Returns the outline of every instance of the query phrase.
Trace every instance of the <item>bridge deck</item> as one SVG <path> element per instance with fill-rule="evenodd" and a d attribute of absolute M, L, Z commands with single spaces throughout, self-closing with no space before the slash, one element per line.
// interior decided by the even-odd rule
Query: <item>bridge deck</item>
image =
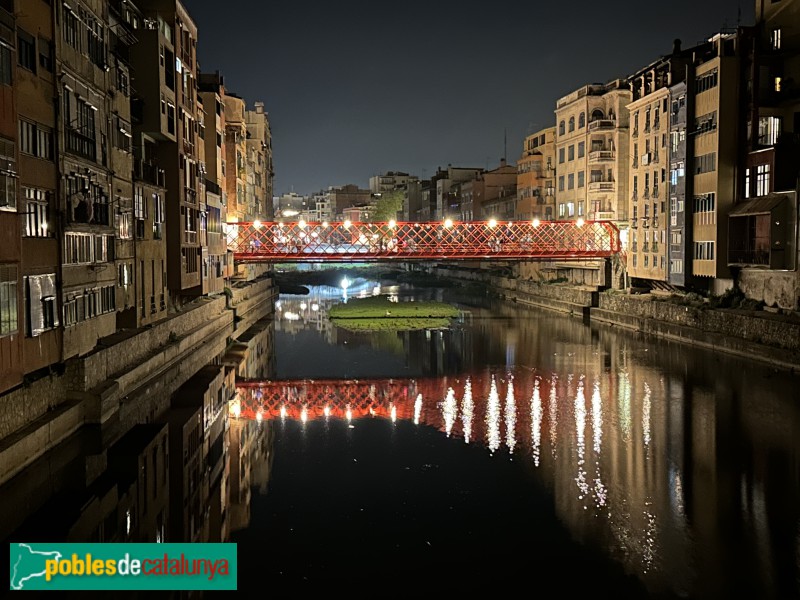
<path fill-rule="evenodd" d="M 238 262 L 321 262 L 500 259 L 505 260 L 540 260 L 544 259 L 577 260 L 610 256 L 620 251 L 619 231 L 613 223 L 606 221 L 532 221 L 498 222 L 493 220 L 484 222 L 408 222 L 352 223 L 348 222 L 316 223 L 242 222 L 228 224 L 228 246 Z"/>

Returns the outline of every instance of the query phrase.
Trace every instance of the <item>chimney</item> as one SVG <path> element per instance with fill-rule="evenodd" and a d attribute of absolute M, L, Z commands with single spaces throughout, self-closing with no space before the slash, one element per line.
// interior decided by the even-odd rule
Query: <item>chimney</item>
<path fill-rule="evenodd" d="M 681 51 L 681 44 L 682 44 L 681 40 L 676 38 L 673 42 L 673 55 L 679 55 Z"/>
<path fill-rule="evenodd" d="M 255 111 L 258 114 L 263 114 L 264 112 L 264 103 L 262 102 L 256 102 L 254 103 Z"/>
<path fill-rule="evenodd" d="M 500 167 L 505 167 L 506 165 L 506 160 L 505 158 L 501 158 L 500 161 Z"/>

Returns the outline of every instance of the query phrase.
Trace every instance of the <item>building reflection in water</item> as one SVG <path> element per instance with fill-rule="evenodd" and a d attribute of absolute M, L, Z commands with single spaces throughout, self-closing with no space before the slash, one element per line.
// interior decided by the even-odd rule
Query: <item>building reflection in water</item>
<path fill-rule="evenodd" d="M 515 320 L 483 319 L 477 310 L 469 332 L 458 339 L 473 348 L 462 356 L 466 369 L 438 376 L 388 379 L 270 381 L 240 386 L 240 419 L 248 419 L 259 409 L 266 421 L 277 418 L 336 419 L 391 418 L 441 430 L 444 436 L 483 446 L 498 457 L 526 457 L 525 463 L 549 491 L 560 518 L 585 544 L 604 549 L 656 591 L 711 597 L 732 593 L 730 570 L 748 564 L 753 588 L 796 592 L 800 514 L 800 408 L 786 402 L 792 395 L 792 379 L 778 375 L 769 383 L 767 371 L 664 342 L 643 341 L 625 333 L 587 327 L 576 321 L 515 307 L 505 309 Z M 445 344 L 443 354 L 427 354 L 434 375 L 441 364 L 454 364 L 445 355 L 452 350 Z M 513 326 L 514 365 L 507 365 L 506 331 Z M 723 533 L 734 523 L 738 529 L 735 543 L 727 543 Z"/>

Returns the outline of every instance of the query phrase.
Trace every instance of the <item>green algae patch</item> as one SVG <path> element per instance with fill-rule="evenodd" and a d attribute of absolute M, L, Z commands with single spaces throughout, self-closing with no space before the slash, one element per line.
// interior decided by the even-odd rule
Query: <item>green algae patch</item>
<path fill-rule="evenodd" d="M 388 319 L 392 320 L 405 319 L 447 319 L 459 316 L 460 311 L 452 305 L 433 301 L 411 302 L 392 302 L 385 296 L 375 296 L 373 297 L 351 299 L 346 303 L 342 303 L 335 305 L 329 309 L 329 318 L 337 320 L 367 319 L 374 320 Z"/>

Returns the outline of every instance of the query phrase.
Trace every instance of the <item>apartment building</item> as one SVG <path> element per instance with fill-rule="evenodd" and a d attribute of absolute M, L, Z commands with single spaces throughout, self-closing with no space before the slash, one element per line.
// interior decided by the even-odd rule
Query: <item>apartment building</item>
<path fill-rule="evenodd" d="M 376 194 L 405 188 L 409 182 L 416 179 L 416 177 L 407 173 L 396 171 L 389 171 L 384 174 L 370 177 L 369 182 L 369 188 L 372 194 Z"/>
<path fill-rule="evenodd" d="M 17 64 L 16 40 L 17 36 L 13 3 L 4 2 L 0 7 L 0 94 L 0 174 L 0 237 L 8 241 L 0 245 L 0 393 L 22 383 L 24 373 L 23 358 L 24 331 L 21 268 L 21 238 L 19 230 L 18 202 L 19 170 L 17 158 L 17 129 L 22 127 L 22 122 L 18 122 L 15 107 L 15 94 L 20 76 L 19 69 L 14 69 L 13 65 Z M 52 152 L 52 132 L 50 139 Z M 31 62 L 36 58 L 34 53 Z"/>
<path fill-rule="evenodd" d="M 557 219 L 569 219 L 586 218 L 594 220 L 613 220 L 625 226 L 627 218 L 629 135 L 628 131 L 629 121 L 627 106 L 632 98 L 626 80 L 615 80 L 605 84 L 587 85 L 559 99 L 556 106 L 555 152 Z"/>
<path fill-rule="evenodd" d="M 555 199 L 555 127 L 548 127 L 528 136 L 524 139 L 522 156 L 517 162 L 517 201 L 513 218 L 528 220 L 532 219 L 553 220 L 556 214 Z"/>
<path fill-rule="evenodd" d="M 693 198 L 692 187 L 693 178 L 686 176 L 686 165 L 692 163 L 691 151 L 694 146 L 687 143 L 688 124 L 687 115 L 693 112 L 693 107 L 689 107 L 693 99 L 685 80 L 670 87 L 669 142 L 669 172 L 668 191 L 669 195 L 667 236 L 668 242 L 668 267 L 667 280 L 670 285 L 679 286 L 688 286 L 691 276 L 688 250 L 691 246 L 692 232 L 691 203 L 687 203 L 687 199 Z"/>
<path fill-rule="evenodd" d="M 247 133 L 245 117 L 246 108 L 244 100 L 232 93 L 226 92 L 223 98 L 223 108 L 225 115 L 225 138 L 224 142 L 225 180 L 224 190 L 227 196 L 227 222 L 249 221 L 253 220 L 252 209 L 248 207 L 246 199 L 247 171 L 246 165 L 247 147 L 246 143 Z"/>
<path fill-rule="evenodd" d="M 506 163 L 505 159 L 501 159 L 500 164 L 497 168 L 477 173 L 473 179 L 463 183 L 472 187 L 471 194 L 474 212 L 480 206 L 480 210 L 476 216 L 480 219 L 488 219 L 493 218 L 505 220 L 513 220 L 517 201 L 517 167 Z"/>
<path fill-rule="evenodd" d="M 630 194 L 627 211 L 630 222 L 627 269 L 629 276 L 654 282 L 667 282 L 669 278 L 669 245 L 667 241 L 671 215 L 671 189 L 668 185 L 673 144 L 671 123 L 672 107 L 671 86 L 684 80 L 688 61 L 686 53 L 681 51 L 680 44 L 677 40 L 671 54 L 660 58 L 628 78 L 633 100 L 627 107 L 630 117 L 630 130 L 629 147 L 631 151 L 629 175 Z M 680 143 L 680 128 L 675 142 Z"/>
<path fill-rule="evenodd" d="M 437 168 L 437 172 L 431 179 L 429 218 L 433 220 L 442 220 L 446 218 L 460 219 L 462 215 L 457 207 L 461 204 L 457 202 L 452 203 L 452 209 L 449 199 L 451 186 L 457 183 L 469 181 L 476 178 L 483 170 L 479 168 L 455 167 L 449 164 L 446 169 Z M 479 200 L 472 212 L 478 217 Z M 464 210 L 465 214 L 469 212 Z"/>
<path fill-rule="evenodd" d="M 726 125 L 738 123 L 740 96 L 740 38 L 735 34 L 717 34 L 693 52 L 693 76 L 686 84 L 691 87 L 693 111 L 687 116 L 692 157 L 687 176 L 692 178 L 692 221 L 691 272 L 694 277 L 693 284 L 713 293 L 720 293 L 733 285 L 727 259 L 728 233 L 728 215 L 734 201 L 740 127 Z"/>
<path fill-rule="evenodd" d="M 756 25 L 743 40 L 742 60 L 747 106 L 744 116 L 743 164 L 739 174 L 736 202 L 729 215 L 729 230 L 728 265 L 739 269 L 739 287 L 750 297 L 778 307 L 797 310 L 800 305 L 800 277 L 797 272 L 798 260 L 798 176 L 800 172 L 800 0 L 785 0 L 779 3 L 755 0 Z"/>
<path fill-rule="evenodd" d="M 138 46 L 134 62 L 135 88 L 140 78 L 148 81 L 145 107 L 147 130 L 162 136 L 156 147 L 156 156 L 159 167 L 165 171 L 165 219 L 167 250 L 167 282 L 171 299 L 177 305 L 202 293 L 202 241 L 205 237 L 206 218 L 203 189 L 205 178 L 198 156 L 197 65 L 197 28 L 183 4 L 176 0 L 138 0 L 137 5 L 142 11 L 146 29 L 158 33 L 148 37 L 147 51 L 140 54 Z M 158 54 L 158 70 L 149 59 L 156 43 Z M 162 89 L 162 80 L 166 90 Z"/>
<path fill-rule="evenodd" d="M 116 80 L 109 63 L 109 6 L 105 0 L 80 0 L 69 5 L 60 5 L 55 34 L 57 91 L 60 105 L 58 131 L 58 167 L 61 177 L 59 208 L 64 213 L 62 262 L 63 342 L 63 358 L 86 354 L 96 346 L 98 339 L 116 332 L 117 270 L 114 255 L 116 247 L 116 217 L 126 190 L 116 196 L 109 149 L 112 135 L 110 124 L 115 121 L 112 86 Z M 20 146 L 37 155 L 47 154 L 47 132 L 36 123 L 24 123 L 26 142 Z"/>
<path fill-rule="evenodd" d="M 247 135 L 246 143 L 248 154 L 248 165 L 252 165 L 252 183 L 248 180 L 248 195 L 252 197 L 253 212 L 255 217 L 265 220 L 272 220 L 273 177 L 271 132 L 268 113 L 265 111 L 264 102 L 254 102 L 254 110 L 247 110 L 245 116 Z M 247 176 L 251 176 L 250 170 Z"/>
<path fill-rule="evenodd" d="M 4 105 L 0 128 L 2 196 L 0 200 L 0 235 L 5 242 L 0 254 L 0 285 L 5 293 L 0 296 L 0 392 L 20 383 L 24 374 L 34 373 L 60 361 L 62 340 L 60 307 L 56 285 L 60 275 L 59 219 L 55 204 L 55 193 L 58 185 L 54 146 L 55 116 L 53 101 L 55 80 L 53 37 L 53 8 L 45 3 L 23 10 L 18 0 L 15 9 L 16 18 L 0 9 L 5 27 L 0 27 L 0 53 L 6 54 L 2 63 L 10 67 L 0 82 L 0 100 Z"/>
<path fill-rule="evenodd" d="M 224 153 L 225 115 L 223 107 L 223 100 L 225 93 L 223 77 L 218 72 L 211 74 L 200 74 L 198 97 L 203 107 L 203 135 L 201 142 L 205 167 L 205 181 L 207 224 L 207 248 L 204 252 L 204 269 L 203 288 L 204 294 L 222 292 L 233 269 L 232 256 L 228 257 L 226 237 L 223 230 L 227 219 L 227 196 L 225 188 L 225 166 Z"/>

